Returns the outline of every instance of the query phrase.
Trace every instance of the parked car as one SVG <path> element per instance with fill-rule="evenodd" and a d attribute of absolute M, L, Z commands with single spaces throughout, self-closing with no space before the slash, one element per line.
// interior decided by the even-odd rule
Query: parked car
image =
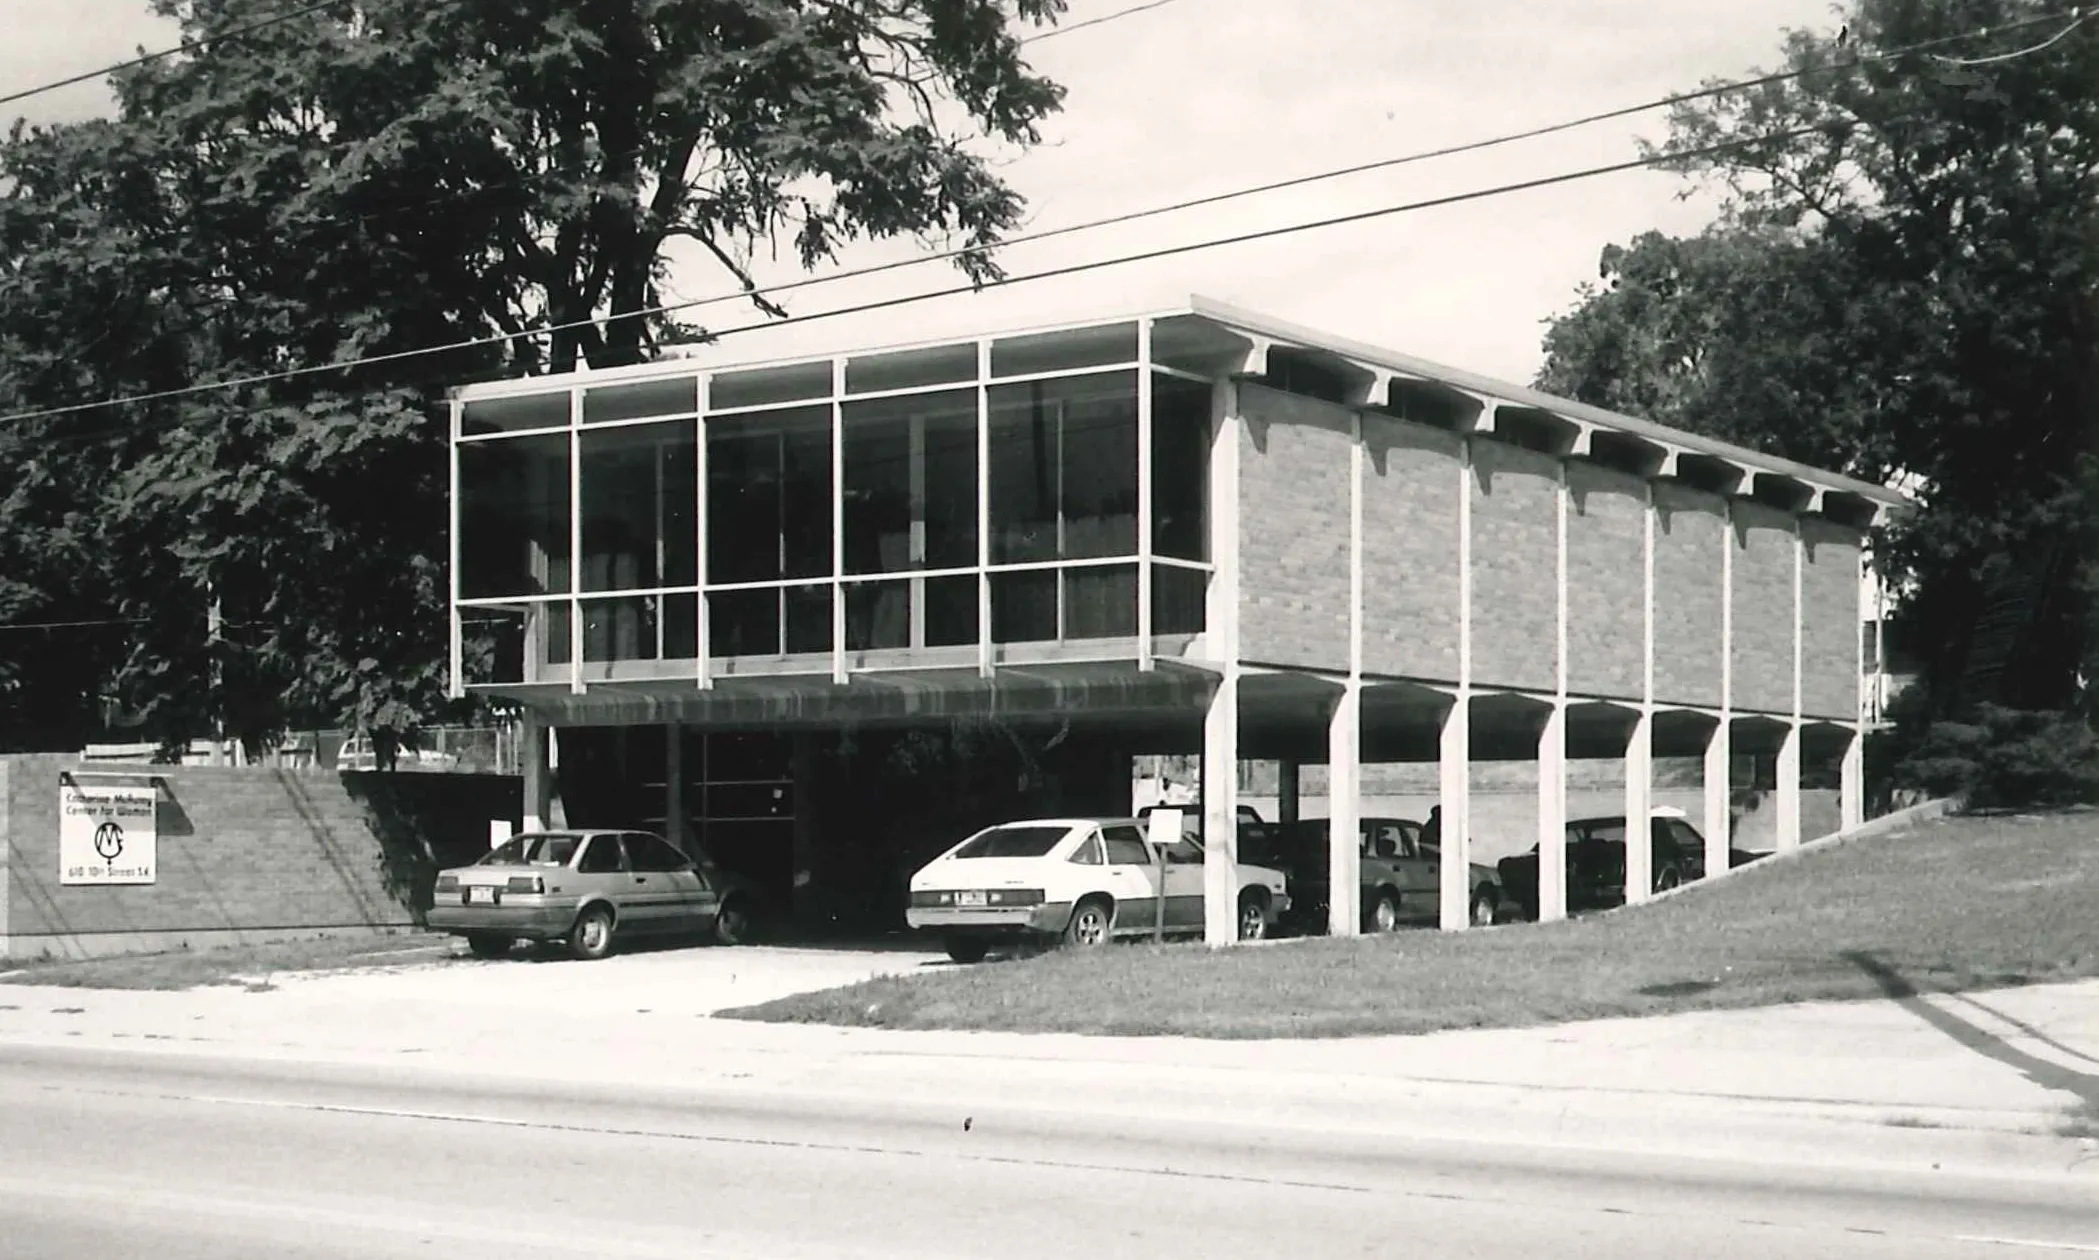
<path fill-rule="evenodd" d="M 1622 814 L 1571 820 L 1566 827 L 1567 908 L 1571 912 L 1616 906 L 1624 903 L 1626 819 Z M 1658 892 L 1705 877 L 1705 839 L 1677 808 L 1659 806 L 1650 812 L 1651 877 L 1653 890 Z M 1505 858 L 1498 864 L 1502 887 L 1510 899 L 1530 918 L 1538 916 L 1538 848 L 1534 845 L 1528 853 Z"/>
<path fill-rule="evenodd" d="M 1440 914 L 1440 855 L 1432 841 L 1425 845 L 1423 825 L 1413 820 L 1377 817 L 1361 819 L 1358 841 L 1363 932 L 1392 932 L 1409 920 L 1436 919 Z M 1285 871 L 1292 899 L 1288 926 L 1299 931 L 1325 932 L 1330 901 L 1329 821 L 1316 819 L 1272 825 L 1259 843 L 1244 851 L 1245 856 Z M 1494 867 L 1471 862 L 1468 893 L 1471 922 L 1482 927 L 1498 921 L 1503 899 Z"/>
<path fill-rule="evenodd" d="M 907 921 L 912 928 L 940 935 L 949 957 L 965 964 L 983 959 L 993 944 L 1059 940 L 1075 946 L 1097 946 L 1114 938 L 1151 935 L 1158 928 L 1163 907 L 1163 931 L 1174 936 L 1202 932 L 1205 918 L 1204 847 L 1190 836 L 1165 846 L 1152 846 L 1141 820 L 1125 818 L 1066 818 L 1008 822 L 979 831 L 932 860 L 911 877 Z M 1237 866 L 1239 938 L 1263 938 L 1291 904 L 1283 872 L 1241 861 Z"/>
<path fill-rule="evenodd" d="M 522 833 L 501 844 L 472 865 L 444 870 L 437 879 L 427 926 L 467 940 L 474 955 L 493 959 L 507 954 L 517 940 L 565 941 L 575 958 L 596 960 L 612 953 L 616 941 L 627 936 L 705 934 L 726 945 L 748 940 L 762 897 L 754 881 L 691 858 L 657 834 L 636 831 L 562 830 Z"/>

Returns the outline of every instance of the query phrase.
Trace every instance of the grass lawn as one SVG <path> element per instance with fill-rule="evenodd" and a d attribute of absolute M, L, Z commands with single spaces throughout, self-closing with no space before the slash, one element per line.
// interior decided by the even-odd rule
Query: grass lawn
<path fill-rule="evenodd" d="M 2099 975 L 2099 812 L 1945 820 L 1767 861 L 1659 902 L 1569 921 L 1448 934 L 1419 930 L 1371 938 L 1305 940 L 1217 951 L 1195 944 L 1113 946 L 885 978 L 722 1013 L 739 1019 L 893 1027 L 1250 1038 L 1387 1034 L 1887 995 L 1905 988 L 1983 988 Z"/>
<path fill-rule="evenodd" d="M 337 971 L 443 960 L 455 953 L 451 938 L 417 932 L 388 936 L 371 935 L 348 938 L 318 938 L 96 959 L 0 963 L 0 983 L 112 989 L 179 990 L 214 984 L 243 983 L 255 988 L 268 987 L 270 975 L 301 971 Z"/>

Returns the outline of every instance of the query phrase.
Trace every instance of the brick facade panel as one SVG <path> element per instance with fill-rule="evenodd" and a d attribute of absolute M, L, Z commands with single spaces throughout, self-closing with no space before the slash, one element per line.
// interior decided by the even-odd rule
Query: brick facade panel
<path fill-rule="evenodd" d="M 1554 456 L 1478 438 L 1473 442 L 1472 603 L 1473 680 L 1481 685 L 1551 691 L 1557 683 L 1557 460 Z"/>
<path fill-rule="evenodd" d="M 70 886 L 59 883 L 59 773 L 83 768 L 76 757 L 34 756 L 7 759 L 0 829 L 6 852 L 5 933 L 33 951 L 36 937 L 403 925 L 419 920 L 436 868 L 470 860 L 485 849 L 488 820 L 520 821 L 521 791 L 515 777 L 423 774 L 319 774 L 252 768 L 140 767 L 166 784 L 157 813 L 157 882 L 146 886 Z"/>
<path fill-rule="evenodd" d="M 1346 671 L 1349 663 L 1351 412 L 1346 408 L 1252 384 L 1241 386 L 1240 547 L 1240 642 L 1242 659 L 1275 665 Z"/>
<path fill-rule="evenodd" d="M 1734 506 L 1733 617 L 1733 706 L 1736 710 L 1790 714 L 1793 704 L 1795 632 L 1794 583 L 1794 548 L 1792 518 L 1783 511 L 1761 504 L 1739 500 Z"/>
<path fill-rule="evenodd" d="M 1639 699 L 1642 694 L 1644 666 L 1644 543 L 1645 483 L 1638 477 L 1577 460 L 1568 461 L 1567 553 L 1568 583 L 1568 688 L 1575 694 Z"/>
<path fill-rule="evenodd" d="M 1803 519 L 1804 538 L 1802 687 L 1804 712 L 1810 716 L 1852 721 L 1857 718 L 1859 689 L 1860 584 L 1859 571 L 1862 538 L 1860 532 L 1820 517 Z"/>
<path fill-rule="evenodd" d="M 1373 674 L 1454 682 L 1458 677 L 1460 439 L 1441 430 L 1372 413 L 1363 416 L 1366 453 L 1363 481 L 1364 607 L 1364 669 Z"/>
<path fill-rule="evenodd" d="M 1664 482 L 1656 485 L 1655 566 L 1655 697 L 1658 702 L 1719 708 L 1722 700 L 1722 646 L 1726 590 L 1723 564 L 1727 545 L 1726 504 L 1719 496 Z"/>

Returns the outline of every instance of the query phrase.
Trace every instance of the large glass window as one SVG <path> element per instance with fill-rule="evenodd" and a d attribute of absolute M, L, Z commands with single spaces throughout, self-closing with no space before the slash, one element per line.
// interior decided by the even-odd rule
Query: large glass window
<path fill-rule="evenodd" d="M 832 485 L 830 407 L 822 406 L 714 417 L 707 420 L 708 504 L 708 581 L 714 584 L 828 576 L 832 569 L 831 538 Z"/>
<path fill-rule="evenodd" d="M 852 574 L 902 573 L 930 568 L 974 567 L 977 560 L 977 409 L 974 389 L 880 399 L 845 405 L 843 418 L 845 571 Z M 847 648 L 856 651 L 975 641 L 975 582 L 965 578 L 966 592 L 953 579 L 897 580 L 850 584 L 846 594 Z M 922 630 L 913 631 L 914 600 L 921 603 Z"/>
<path fill-rule="evenodd" d="M 1194 561 L 1208 560 L 1207 485 L 1212 433 L 1210 384 L 1154 373 L 1152 417 L 1153 459 L 1152 538 L 1154 554 Z"/>
<path fill-rule="evenodd" d="M 471 599 L 566 593 L 570 587 L 569 437 L 566 433 L 462 443 L 458 448 L 459 468 L 458 522 L 461 596 Z"/>
<path fill-rule="evenodd" d="M 695 522 L 697 470 L 695 428 L 690 420 L 586 432 L 580 436 L 583 558 L 582 589 L 587 591 L 648 589 L 697 583 Z"/>
<path fill-rule="evenodd" d="M 994 564 L 1129 555 L 1136 553 L 1137 460 L 1135 375 L 1126 371 L 998 386 L 990 389 L 990 439 L 991 557 Z"/>

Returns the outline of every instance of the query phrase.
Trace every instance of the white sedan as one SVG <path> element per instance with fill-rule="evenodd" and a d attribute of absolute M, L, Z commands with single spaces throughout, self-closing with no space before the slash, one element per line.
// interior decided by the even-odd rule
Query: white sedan
<path fill-rule="evenodd" d="M 1117 937 L 1200 933 L 1204 926 L 1204 853 L 1198 840 L 1187 836 L 1161 850 L 1149 842 L 1143 822 L 1125 818 L 1068 818 L 1008 822 L 978 832 L 925 865 L 910 880 L 909 926 L 941 935 L 949 957 L 964 964 L 982 959 L 993 943 L 1059 938 L 1072 945 L 1093 946 Z M 1240 939 L 1262 938 L 1290 904 L 1282 871 L 1238 863 L 1236 917 Z"/>

